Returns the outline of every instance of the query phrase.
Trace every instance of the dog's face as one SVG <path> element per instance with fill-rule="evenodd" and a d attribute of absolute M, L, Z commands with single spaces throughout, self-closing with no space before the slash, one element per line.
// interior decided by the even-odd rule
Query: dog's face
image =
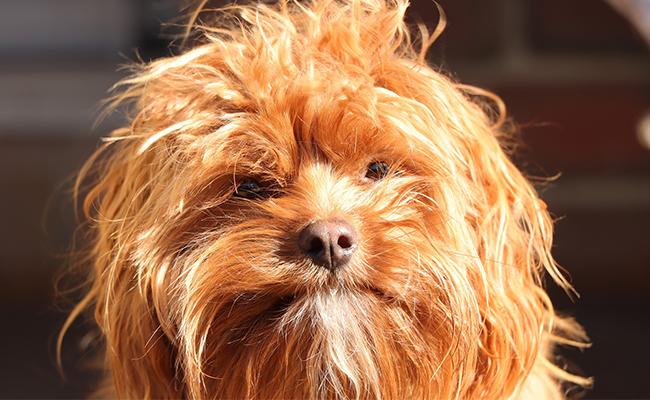
<path fill-rule="evenodd" d="M 257 107 L 277 107 L 276 102 L 285 103 L 286 108 L 242 113 L 228 122 L 237 127 L 225 133 L 215 132 L 216 141 L 187 158 L 198 161 L 178 178 L 181 188 L 163 193 L 155 197 L 162 209 L 151 214 L 169 213 L 140 240 L 137 261 L 146 269 L 167 265 L 165 289 L 174 289 L 175 330 L 168 334 L 183 338 L 187 358 L 206 351 L 201 364 L 208 375 L 220 377 L 211 384 L 230 395 L 241 389 L 242 371 L 251 370 L 250 393 L 278 393 L 312 397 L 335 390 L 348 396 L 358 393 L 381 395 L 382 379 L 398 380 L 405 371 L 413 371 L 415 379 L 431 376 L 455 346 L 475 348 L 481 318 L 475 291 L 480 284 L 478 255 L 461 243 L 471 241 L 476 229 L 453 209 L 470 207 L 468 198 L 449 205 L 458 184 L 467 185 L 455 162 L 442 149 L 451 139 L 441 128 L 439 141 L 396 124 L 410 114 L 418 119 L 416 110 L 398 109 L 397 96 L 387 88 L 361 87 L 347 94 L 332 86 L 319 88 L 306 101 L 304 89 L 268 100 Z M 286 377 L 294 374 L 314 383 L 302 386 Z M 376 121 L 366 114 L 372 102 L 377 109 Z M 458 334 L 469 326 L 473 331 L 469 337 Z M 321 104 L 310 113 L 308 101 Z M 315 382 L 332 381 L 321 388 Z"/>
<path fill-rule="evenodd" d="M 551 222 L 542 202 L 500 148 L 501 121 L 492 121 L 484 107 L 470 98 L 481 92 L 458 84 L 426 67 L 422 59 L 405 41 L 403 2 L 393 7 L 372 0 L 340 4 L 316 1 L 308 8 L 240 7 L 241 18 L 251 23 L 244 31 L 208 32 L 206 43 L 178 57 L 156 61 L 129 81 L 122 98 L 136 98 L 133 125 L 114 133 L 97 182 L 86 199 L 87 212 L 95 220 L 94 281 L 88 300 L 96 303 L 96 316 L 107 342 L 107 360 L 119 396 L 259 398 L 352 397 L 423 398 L 504 398 L 518 391 L 532 372 L 553 375 L 544 355 L 552 339 L 553 308 L 540 286 L 544 269 L 565 285 L 550 256 Z"/>

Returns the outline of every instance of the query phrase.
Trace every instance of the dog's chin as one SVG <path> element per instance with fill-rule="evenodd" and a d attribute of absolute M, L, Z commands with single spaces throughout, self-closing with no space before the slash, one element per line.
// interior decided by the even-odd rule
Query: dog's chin
<path fill-rule="evenodd" d="M 404 323 L 409 319 L 405 308 L 391 304 L 391 297 L 380 289 L 369 286 L 359 287 L 325 287 L 321 290 L 279 294 L 245 294 L 234 304 L 226 305 L 212 323 L 210 331 L 206 338 L 206 374 L 217 379 L 207 381 L 207 385 L 215 384 L 215 390 L 219 389 L 217 383 L 236 379 L 243 374 L 250 373 L 256 377 L 255 390 L 290 390 L 280 395 L 267 395 L 266 397 L 300 398 L 313 397 L 301 391 L 301 384 L 312 379 L 332 379 L 343 384 L 349 377 L 370 380 L 379 369 L 387 373 L 393 373 L 392 366 L 397 363 L 409 369 L 403 355 L 394 353 L 402 341 L 421 336 L 414 332 L 415 324 Z M 295 389 L 282 388 L 284 382 Z"/>

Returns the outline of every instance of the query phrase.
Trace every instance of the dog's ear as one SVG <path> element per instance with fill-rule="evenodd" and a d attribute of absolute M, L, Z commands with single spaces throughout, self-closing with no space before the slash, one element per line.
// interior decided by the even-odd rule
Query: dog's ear
<path fill-rule="evenodd" d="M 152 225 L 159 210 L 151 204 L 159 191 L 152 185 L 153 175 L 161 171 L 149 167 L 158 161 L 156 153 L 138 154 L 139 143 L 132 141 L 120 141 L 104 145 L 86 164 L 79 174 L 75 192 L 76 198 L 85 195 L 82 208 L 88 225 L 88 242 L 93 244 L 88 250 L 87 263 L 91 265 L 89 280 L 91 286 L 85 297 L 71 314 L 66 326 L 85 309 L 94 307 L 94 316 L 104 338 L 107 380 L 113 388 L 101 388 L 102 392 L 113 393 L 119 398 L 182 398 L 176 374 L 175 347 L 168 309 L 164 276 L 168 265 L 157 259 L 153 238 L 147 236 L 145 227 Z"/>
<path fill-rule="evenodd" d="M 152 302 L 142 298 L 142 294 L 126 282 L 115 288 L 117 293 L 104 303 L 100 300 L 95 309 L 100 326 L 105 335 L 105 353 L 106 363 L 110 370 L 110 378 L 118 398 L 182 398 L 182 382 L 177 378 L 175 358 L 176 350 L 162 328 L 153 310 L 149 307 Z M 123 290 L 123 294 L 117 294 Z"/>
<path fill-rule="evenodd" d="M 88 292 L 70 315 L 59 336 L 59 349 L 66 330 L 81 313 L 94 308 L 94 316 L 104 338 L 108 371 L 118 398 L 181 398 L 184 389 L 182 385 L 182 366 L 177 362 L 173 314 L 169 307 L 173 266 L 167 261 L 179 255 L 185 242 L 174 235 L 181 234 L 188 223 L 182 210 L 193 208 L 186 202 L 188 187 L 204 178 L 204 163 L 211 158 L 203 154 L 216 147 L 214 143 L 204 143 L 207 132 L 226 125 L 221 132 L 235 128 L 223 121 L 246 103 L 222 61 L 225 56 L 204 45 L 173 57 L 163 58 L 135 68 L 134 74 L 116 85 L 116 95 L 108 101 L 107 113 L 122 106 L 129 115 L 130 125 L 113 131 L 80 170 L 74 189 L 75 202 L 82 200 L 83 219 L 88 225 L 86 243 L 90 244 L 82 263 L 85 269 L 90 264 Z"/>
<path fill-rule="evenodd" d="M 568 373 L 547 360 L 553 345 L 557 343 L 584 346 L 585 335 L 578 325 L 556 315 L 551 301 L 543 288 L 544 275 L 548 275 L 567 292 L 572 292 L 572 288 L 560 271 L 551 254 L 553 222 L 545 204 L 529 181 L 511 161 L 508 154 L 512 133 L 505 117 L 505 108 L 499 97 L 479 89 L 457 84 L 450 79 L 420 64 L 385 64 L 376 81 L 393 93 L 384 106 L 379 102 L 380 115 L 391 116 L 392 125 L 419 149 L 420 165 L 427 165 L 425 175 L 430 177 L 432 194 L 442 219 L 439 248 L 446 247 L 451 266 L 459 264 L 457 270 L 449 269 L 447 273 L 457 274 L 456 279 L 472 287 L 471 294 L 463 290 L 453 296 L 464 296 L 477 312 L 466 324 L 476 324 L 476 331 L 481 332 L 475 375 L 484 382 L 476 387 L 492 388 L 496 392 L 482 393 L 480 397 L 499 397 L 517 390 L 522 378 L 542 369 L 558 381 L 571 381 L 585 386 L 588 380 Z"/>
<path fill-rule="evenodd" d="M 470 200 L 468 220 L 475 232 L 476 247 L 482 268 L 478 269 L 473 278 L 483 325 L 481 333 L 481 367 L 491 379 L 490 384 L 501 384 L 514 392 L 527 390 L 529 386 L 540 385 L 539 378 L 544 378 L 543 387 L 550 392 L 561 393 L 561 387 L 567 383 L 588 386 L 591 380 L 567 372 L 552 361 L 554 347 L 559 344 L 587 347 L 587 339 L 582 328 L 572 320 L 557 315 L 551 301 L 544 288 L 545 275 L 570 295 L 575 293 L 552 256 L 553 221 L 545 203 L 539 196 L 532 184 L 512 162 L 508 153 L 513 134 L 505 123 L 505 108 L 496 96 L 482 90 L 466 86 L 459 86 L 477 115 L 482 115 L 482 123 L 468 128 L 476 136 L 467 144 L 468 156 L 468 173 L 464 175 L 477 192 Z M 497 112 L 490 106 L 487 102 L 496 104 Z M 521 376 L 528 376 L 527 380 L 521 382 Z"/>
<path fill-rule="evenodd" d="M 481 335 L 481 368 L 486 376 L 492 376 L 491 386 L 502 385 L 517 391 L 521 376 L 546 376 L 546 386 L 558 385 L 565 381 L 584 386 L 591 382 L 587 379 L 573 375 L 554 365 L 549 359 L 556 344 L 567 344 L 584 348 L 587 339 L 582 328 L 571 320 L 558 316 L 544 288 L 544 276 L 548 276 L 570 295 L 575 292 L 560 270 L 551 253 L 553 237 L 553 221 L 545 203 L 531 183 L 513 163 L 508 153 L 513 133 L 505 118 L 505 107 L 497 96 L 483 90 L 463 85 L 455 86 L 464 96 L 471 114 L 478 116 L 467 120 L 463 130 L 470 133 L 461 147 L 468 157 L 464 177 L 475 192 L 469 199 L 466 218 L 475 233 L 475 247 L 480 260 L 480 268 L 473 272 L 472 278 L 483 324 Z"/>

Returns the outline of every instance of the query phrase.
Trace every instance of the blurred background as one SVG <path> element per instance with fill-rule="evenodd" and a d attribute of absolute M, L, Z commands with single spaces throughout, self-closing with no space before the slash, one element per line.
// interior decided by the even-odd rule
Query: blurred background
<path fill-rule="evenodd" d="M 550 288 L 559 310 L 576 316 L 592 338 L 593 347 L 585 352 L 569 351 L 564 355 L 596 381 L 586 398 L 650 398 L 650 51 L 638 30 L 610 4 L 600 0 L 438 0 L 447 14 L 448 28 L 431 53 L 431 61 L 464 82 L 486 87 L 503 97 L 513 118 L 521 125 L 524 144 L 516 162 L 534 176 L 562 175 L 542 192 L 558 222 L 554 255 L 569 272 L 581 298 L 572 302 L 560 291 Z M 55 338 L 69 305 L 54 302 L 53 280 L 63 266 L 75 225 L 69 197 L 69 179 L 98 144 L 98 138 L 120 123 L 120 116 L 112 116 L 97 128 L 92 128 L 101 99 L 122 75 L 116 67 L 139 57 L 147 60 L 171 53 L 169 36 L 160 24 L 177 16 L 181 0 L 2 0 L 0 11 L 0 319 L 0 398 L 79 398 L 93 385 L 93 377 L 86 369 L 90 360 L 78 344 L 83 327 L 74 329 L 64 348 L 65 381 L 57 373 L 54 356 Z M 433 25 L 438 18 L 431 0 L 414 0 L 409 16 Z"/>

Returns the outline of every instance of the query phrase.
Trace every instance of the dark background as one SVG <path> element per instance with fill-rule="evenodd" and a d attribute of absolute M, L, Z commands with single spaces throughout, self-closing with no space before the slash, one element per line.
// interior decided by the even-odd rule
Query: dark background
<path fill-rule="evenodd" d="M 576 316 L 590 335 L 594 346 L 585 352 L 571 351 L 565 354 L 586 373 L 595 377 L 595 385 L 588 398 L 650 398 L 650 323 L 648 309 L 650 297 L 650 127 L 643 133 L 639 125 L 642 117 L 650 118 L 650 50 L 630 25 L 607 4 L 599 0 L 439 0 L 448 16 L 448 28 L 431 53 L 431 60 L 464 82 L 486 87 L 502 96 L 515 120 L 521 125 L 524 146 L 518 163 L 531 174 L 547 176 L 561 173 L 561 177 L 542 192 L 554 215 L 558 217 L 555 256 L 568 271 L 582 298 L 574 302 L 558 291 L 550 288 L 559 310 Z M 92 375 L 85 371 L 90 358 L 81 356 L 79 328 L 75 329 L 65 344 L 64 364 L 67 380 L 60 379 L 54 363 L 55 336 L 65 315 L 54 303 L 53 278 L 63 266 L 75 225 L 66 181 L 98 144 L 98 138 L 120 122 L 113 116 L 97 128 L 91 128 L 100 102 L 110 86 L 124 74 L 116 71 L 118 65 L 136 58 L 136 48 L 144 60 L 170 53 L 169 42 L 161 32 L 160 22 L 176 17 L 180 1 L 130 0 L 2 0 L 0 15 L 0 398 L 49 398 L 80 397 L 92 384 Z M 437 17 L 432 1 L 415 0 L 411 12 L 432 26 Z"/>

